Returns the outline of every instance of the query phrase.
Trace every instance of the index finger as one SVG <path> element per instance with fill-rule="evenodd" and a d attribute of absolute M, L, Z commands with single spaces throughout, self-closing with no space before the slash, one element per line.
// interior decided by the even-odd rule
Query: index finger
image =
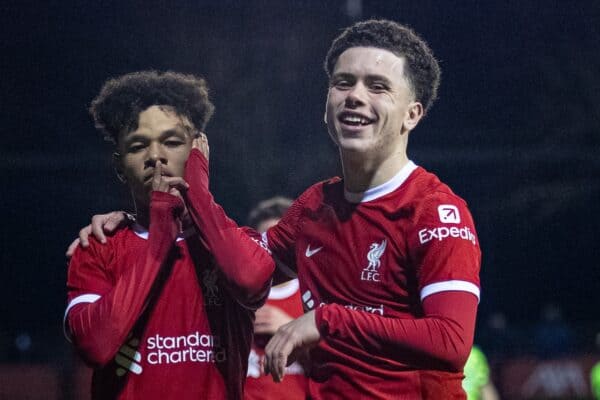
<path fill-rule="evenodd" d="M 152 189 L 155 190 L 159 190 L 160 185 L 161 181 L 162 169 L 162 163 L 158 159 L 155 164 L 153 175 L 152 184 Z"/>

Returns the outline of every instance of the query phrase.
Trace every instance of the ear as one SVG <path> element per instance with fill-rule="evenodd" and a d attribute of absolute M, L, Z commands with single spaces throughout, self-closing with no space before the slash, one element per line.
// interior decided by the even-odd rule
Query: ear
<path fill-rule="evenodd" d="M 114 152 L 112 155 L 112 162 L 116 175 L 118 179 L 121 183 L 127 183 L 127 180 L 123 172 L 122 166 L 121 163 L 121 156 L 118 152 Z"/>
<path fill-rule="evenodd" d="M 404 126 L 407 131 L 412 131 L 418 124 L 421 119 L 424 115 L 424 110 L 422 104 L 419 102 L 413 102 L 409 104 L 404 122 Z"/>
<path fill-rule="evenodd" d="M 328 118 L 327 109 L 329 99 L 330 91 L 331 90 L 327 90 L 326 102 L 325 103 L 324 120 L 325 125 L 327 125 L 327 116 Z"/>

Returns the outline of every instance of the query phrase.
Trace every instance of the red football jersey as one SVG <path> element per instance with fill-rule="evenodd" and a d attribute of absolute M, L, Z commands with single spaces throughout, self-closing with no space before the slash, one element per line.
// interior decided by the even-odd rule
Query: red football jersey
<path fill-rule="evenodd" d="M 211 261 L 211 257 L 194 233 L 187 237 L 178 239 L 167 260 L 159 260 L 160 271 L 145 301 L 143 312 L 136 321 L 128 337 L 118 345 L 118 350 L 109 361 L 94 370 L 91 396 L 96 399 L 241 399 L 253 329 L 254 308 L 258 305 L 240 304 L 230 293 L 230 288 L 220 271 Z M 151 251 L 147 233 L 140 227 L 120 230 L 103 245 L 92 240 L 88 249 L 78 248 L 71 261 L 68 276 L 68 307 L 64 317 L 73 324 L 68 314 L 96 304 L 101 305 L 102 300 L 145 254 Z M 125 296 L 122 304 L 117 304 L 107 318 L 108 323 L 119 323 L 121 312 L 129 306 L 128 296 L 135 296 L 135 286 Z M 95 346 L 107 346 L 116 338 L 109 336 L 98 340 Z M 76 347 L 86 338 L 72 337 Z M 89 361 L 89 352 L 79 349 Z M 95 321 L 84 321 L 94 328 Z"/>
<path fill-rule="evenodd" d="M 343 310 L 354 310 L 354 316 L 366 313 L 382 321 L 418 319 L 424 315 L 423 303 L 428 296 L 449 291 L 470 293 L 479 298 L 480 249 L 472 218 L 465 203 L 434 175 L 410 162 L 389 182 L 360 194 L 345 192 L 343 181 L 337 178 L 314 185 L 299 197 L 281 221 L 263 236 L 273 254 L 285 264 L 297 271 L 305 310 L 325 310 L 316 314 L 317 324 L 332 324 Z M 344 340 L 333 336 L 325 337 L 311 353 L 310 396 L 314 399 L 336 399 L 359 398 L 378 399 L 465 398 L 461 386 L 462 372 L 446 366 L 433 357 L 428 357 L 407 346 L 394 346 L 375 340 L 361 340 L 359 330 L 347 332 Z M 402 332 L 386 331 L 387 336 L 402 337 Z M 437 392 L 427 388 L 444 387 Z"/>
<path fill-rule="evenodd" d="M 261 372 L 264 361 L 264 349 L 271 335 L 255 335 L 249 359 L 245 393 L 245 400 L 279 399 L 294 400 L 305 400 L 307 392 L 307 380 L 302 367 L 297 361 L 286 368 L 285 377 L 282 382 L 276 383 L 270 375 L 265 375 Z M 300 296 L 298 279 L 294 279 L 281 286 L 272 287 L 266 304 L 279 308 L 294 319 L 304 314 Z"/>

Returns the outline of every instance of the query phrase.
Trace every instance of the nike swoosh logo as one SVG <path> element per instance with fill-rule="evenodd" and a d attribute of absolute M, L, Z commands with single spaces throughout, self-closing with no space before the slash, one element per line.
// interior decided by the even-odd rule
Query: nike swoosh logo
<path fill-rule="evenodd" d="M 319 252 L 322 248 L 323 247 L 319 247 L 311 250 L 310 247 L 310 245 L 308 245 L 305 253 L 306 257 L 310 257 Z"/>

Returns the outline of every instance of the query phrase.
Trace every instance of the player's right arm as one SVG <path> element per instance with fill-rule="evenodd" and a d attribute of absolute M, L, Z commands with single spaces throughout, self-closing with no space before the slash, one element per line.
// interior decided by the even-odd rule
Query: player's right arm
<path fill-rule="evenodd" d="M 65 315 L 65 332 L 85 359 L 93 365 L 103 365 L 110 361 L 124 342 L 144 309 L 150 293 L 162 266 L 175 242 L 179 227 L 178 217 L 183 212 L 183 204 L 180 198 L 166 192 L 155 190 L 152 194 L 150 209 L 151 221 L 147 246 L 147 250 L 132 267 L 127 269 L 121 276 L 110 277 L 106 268 L 115 254 L 110 245 L 101 245 L 95 241 L 87 248 L 78 248 L 70 262 L 68 278 L 68 296 L 69 302 Z"/>

